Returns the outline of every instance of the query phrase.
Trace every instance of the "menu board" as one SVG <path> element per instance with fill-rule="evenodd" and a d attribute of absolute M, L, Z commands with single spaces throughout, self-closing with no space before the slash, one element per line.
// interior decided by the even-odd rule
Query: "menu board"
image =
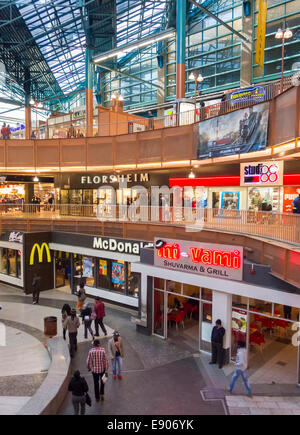
<path fill-rule="evenodd" d="M 247 312 L 242 310 L 234 309 L 232 311 L 232 330 L 246 336 L 247 328 Z"/>

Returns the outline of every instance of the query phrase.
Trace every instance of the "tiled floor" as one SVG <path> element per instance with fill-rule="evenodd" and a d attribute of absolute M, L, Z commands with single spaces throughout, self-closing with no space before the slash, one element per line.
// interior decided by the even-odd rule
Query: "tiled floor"
<path fill-rule="evenodd" d="M 251 398 L 243 396 L 226 396 L 226 401 L 229 411 L 230 415 L 300 415 L 300 397 L 283 397 L 255 396 Z"/>

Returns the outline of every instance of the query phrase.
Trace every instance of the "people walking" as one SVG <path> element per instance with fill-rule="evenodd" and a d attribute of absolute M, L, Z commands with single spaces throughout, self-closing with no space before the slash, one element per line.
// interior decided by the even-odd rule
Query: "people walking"
<path fill-rule="evenodd" d="M 69 384 L 68 390 L 73 393 L 72 394 L 72 402 L 74 409 L 74 415 L 79 415 L 79 407 L 80 409 L 80 414 L 85 416 L 86 394 L 88 392 L 89 388 L 86 381 L 84 377 L 81 377 L 79 370 L 76 371 L 75 371 L 73 376 Z"/>
<path fill-rule="evenodd" d="M 7 137 L 7 130 L 6 123 L 3 123 L 1 130 L 1 133 L 2 139 L 6 139 Z"/>
<path fill-rule="evenodd" d="M 87 339 L 88 337 L 88 331 L 89 331 L 94 341 L 94 334 L 91 326 L 92 322 L 92 309 L 89 305 L 88 302 L 85 302 L 83 308 L 83 309 L 81 312 L 82 322 L 84 326 L 84 338 Z"/>
<path fill-rule="evenodd" d="M 64 323 L 63 327 L 68 330 L 69 336 L 70 353 L 70 357 L 73 358 L 75 353 L 77 350 L 77 337 L 78 329 L 80 325 L 80 321 L 78 317 L 76 315 L 76 310 L 72 308 L 70 315 L 66 319 Z"/>
<path fill-rule="evenodd" d="M 77 305 L 77 310 L 81 311 L 83 308 L 84 302 L 86 298 L 87 297 L 85 292 L 84 283 L 80 283 L 80 287 L 77 293 L 78 300 Z"/>
<path fill-rule="evenodd" d="M 124 352 L 123 341 L 118 331 L 114 331 L 113 336 L 109 341 L 108 347 L 109 353 L 110 358 L 112 363 L 113 379 L 116 379 L 117 374 L 120 381 L 122 378 L 122 373 L 121 375 L 122 367 L 122 360 L 124 356 Z"/>
<path fill-rule="evenodd" d="M 247 369 L 247 358 L 246 343 L 243 341 L 238 341 L 238 348 L 236 357 L 235 368 L 236 366 L 228 391 L 231 393 L 233 390 L 235 383 L 239 376 L 243 377 L 242 378 L 248 394 L 250 396 L 252 396 L 251 388 L 250 388 L 247 377 L 245 373 Z"/>
<path fill-rule="evenodd" d="M 100 341 L 96 339 L 93 344 L 93 348 L 89 352 L 87 360 L 87 366 L 88 370 L 92 372 L 94 382 L 94 386 L 95 398 L 97 402 L 104 400 L 104 384 L 103 380 L 104 374 L 107 378 L 108 366 L 108 359 L 104 348 L 100 346 Z M 100 389 L 99 386 L 99 380 L 100 382 Z"/>
<path fill-rule="evenodd" d="M 66 340 L 66 328 L 64 326 L 65 320 L 66 322 L 67 317 L 71 315 L 71 308 L 69 304 L 64 304 L 61 311 L 62 317 L 63 336 L 63 339 Z"/>
<path fill-rule="evenodd" d="M 225 334 L 225 330 L 222 326 L 221 320 L 219 319 L 218 319 L 215 324 L 214 328 L 213 328 L 211 336 L 212 356 L 210 364 L 216 364 L 218 361 L 219 368 L 221 369 L 223 365 L 223 338 Z"/>
<path fill-rule="evenodd" d="M 95 335 L 98 336 L 99 336 L 99 324 L 105 336 L 107 335 L 107 332 L 105 327 L 103 323 L 103 319 L 105 316 L 105 308 L 104 303 L 99 299 L 101 298 L 97 297 L 94 309 L 96 315 L 95 322 Z"/>

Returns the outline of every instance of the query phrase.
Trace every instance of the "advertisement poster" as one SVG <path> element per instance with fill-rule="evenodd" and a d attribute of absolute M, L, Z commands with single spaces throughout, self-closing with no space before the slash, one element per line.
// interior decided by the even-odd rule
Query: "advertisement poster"
<path fill-rule="evenodd" d="M 199 160 L 204 159 L 244 153 L 262 150 L 266 148 L 267 140 L 269 109 L 269 103 L 264 103 L 258 105 L 213 118 L 199 123 L 199 136 L 197 154 Z"/>
<path fill-rule="evenodd" d="M 124 283 L 124 263 L 118 262 L 112 262 L 112 282 L 116 284 L 123 285 Z"/>
<path fill-rule="evenodd" d="M 107 261 L 105 260 L 100 260 L 99 263 L 99 274 L 101 275 L 105 275 L 106 277 L 107 273 Z"/>
<path fill-rule="evenodd" d="M 232 329 L 241 333 L 242 333 L 246 334 L 247 330 L 247 312 L 246 312 L 242 310 L 233 309 L 232 312 Z"/>
<path fill-rule="evenodd" d="M 227 210 L 239 210 L 240 196 L 240 192 L 222 192 L 221 199 L 221 208 Z"/>
<path fill-rule="evenodd" d="M 93 262 L 91 257 L 87 257 L 83 256 L 82 262 L 83 266 L 83 276 L 86 277 L 92 278 L 93 276 Z"/>
<path fill-rule="evenodd" d="M 293 207 L 292 203 L 295 198 L 300 194 L 300 187 L 290 186 L 286 187 L 284 187 L 283 208 L 283 213 L 293 213 Z"/>

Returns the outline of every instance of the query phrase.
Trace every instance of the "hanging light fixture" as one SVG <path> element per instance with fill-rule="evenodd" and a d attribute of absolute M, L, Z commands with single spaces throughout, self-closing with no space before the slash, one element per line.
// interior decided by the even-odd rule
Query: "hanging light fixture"
<path fill-rule="evenodd" d="M 39 182 L 39 179 L 36 175 L 33 180 L 35 182 Z"/>
<path fill-rule="evenodd" d="M 196 178 L 195 177 L 195 175 L 192 169 L 191 170 L 188 176 L 190 179 Z"/>

